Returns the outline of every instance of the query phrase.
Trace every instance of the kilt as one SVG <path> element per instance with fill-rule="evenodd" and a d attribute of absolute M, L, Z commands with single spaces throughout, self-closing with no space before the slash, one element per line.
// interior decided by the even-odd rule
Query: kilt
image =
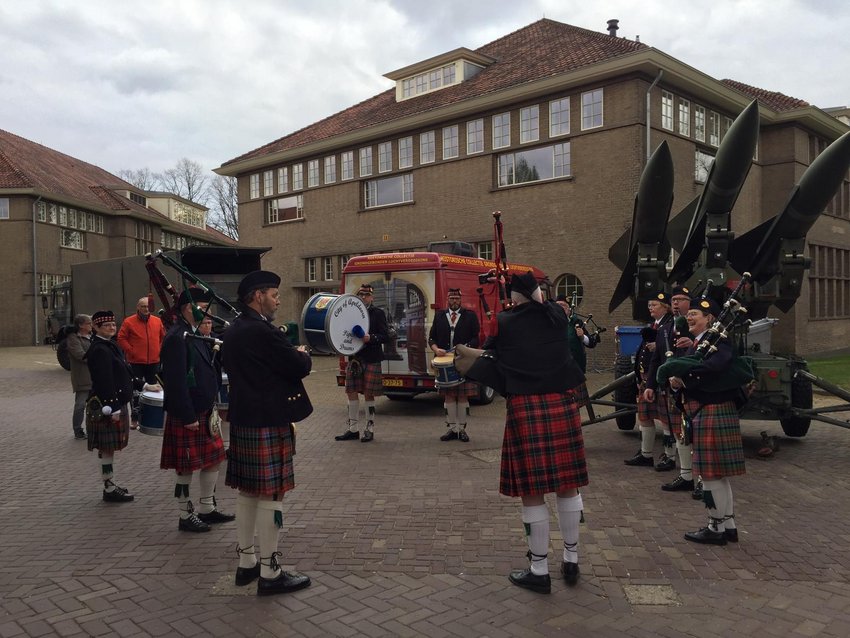
<path fill-rule="evenodd" d="M 586 382 L 582 382 L 581 384 L 572 389 L 576 397 L 576 402 L 579 409 L 587 405 L 589 398 L 589 392 L 587 387 Z"/>
<path fill-rule="evenodd" d="M 688 401 L 685 405 L 685 414 L 690 415 L 697 414 L 692 420 L 693 470 L 705 480 L 716 480 L 726 477 L 745 474 L 745 464 L 738 412 L 734 402 L 730 401 L 724 403 L 701 406 L 700 402 Z"/>
<path fill-rule="evenodd" d="M 464 383 L 451 387 L 438 388 L 439 395 L 446 400 L 453 401 L 477 397 L 479 393 L 479 386 L 476 382 L 470 381 L 464 381 Z"/>
<path fill-rule="evenodd" d="M 232 488 L 254 495 L 280 495 L 295 488 L 293 463 L 294 445 L 292 426 L 276 427 L 241 427 L 231 424 L 230 431 L 230 443 L 225 483 Z"/>
<path fill-rule="evenodd" d="M 119 419 L 116 423 L 113 417 L 91 412 L 87 403 L 86 410 L 87 447 L 89 451 L 96 449 L 101 453 L 110 454 L 123 449 L 128 445 L 129 439 L 130 417 L 130 409 L 129 404 L 122 407 Z"/>
<path fill-rule="evenodd" d="M 224 443 L 220 435 L 213 437 L 209 435 L 208 425 L 211 409 L 199 415 L 199 429 L 194 431 L 185 428 L 183 422 L 167 413 L 164 428 L 160 465 L 161 469 L 173 469 L 181 473 L 190 472 L 216 465 L 225 459 Z"/>
<path fill-rule="evenodd" d="M 363 373 L 356 376 L 352 374 L 352 367 L 351 363 L 346 367 L 345 388 L 346 393 L 355 393 L 368 394 L 371 396 L 379 396 L 383 395 L 383 388 L 381 366 L 380 362 L 374 363 L 361 363 Z"/>
<path fill-rule="evenodd" d="M 646 387 L 640 384 L 638 394 L 636 399 L 637 415 L 637 419 L 644 422 L 657 420 L 671 427 L 680 427 L 681 423 L 681 415 L 673 409 L 668 397 L 657 390 L 656 391 L 656 398 L 654 402 L 648 404 L 643 398 L 643 391 Z"/>
<path fill-rule="evenodd" d="M 507 415 L 502 450 L 499 492 L 508 496 L 530 496 L 563 491 L 587 485 L 588 479 L 580 418 L 573 390 L 562 393 L 551 393 L 540 395 L 512 395 L 507 400 Z"/>

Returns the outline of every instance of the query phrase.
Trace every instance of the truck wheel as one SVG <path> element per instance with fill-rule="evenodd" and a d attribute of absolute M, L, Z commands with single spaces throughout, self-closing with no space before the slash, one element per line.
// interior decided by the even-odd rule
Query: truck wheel
<path fill-rule="evenodd" d="M 391 393 L 385 392 L 384 396 L 391 400 L 396 401 L 411 401 L 414 397 L 414 395 L 405 393 Z"/>
<path fill-rule="evenodd" d="M 615 389 L 613 395 L 614 401 L 618 403 L 624 403 L 635 404 L 637 393 L 637 385 L 634 383 Z M 633 369 L 633 365 L 631 357 L 626 355 L 618 355 L 615 362 L 615 369 L 614 371 L 615 379 L 630 373 Z M 633 413 L 627 415 L 619 416 L 615 418 L 616 423 L 619 429 L 625 431 L 633 430 L 636 423 L 636 415 Z"/>
<path fill-rule="evenodd" d="M 791 403 L 793 407 L 807 409 L 812 408 L 813 402 L 813 394 L 812 385 L 809 380 L 800 377 L 796 377 L 792 379 L 791 388 Z M 804 437 L 807 433 L 810 427 L 811 419 L 807 417 L 791 416 L 780 417 L 780 424 L 786 436 L 791 437 Z"/>
<path fill-rule="evenodd" d="M 478 396 L 471 399 L 470 403 L 477 405 L 487 405 L 493 402 L 496 393 L 494 389 L 483 385 L 479 385 L 479 392 Z"/>

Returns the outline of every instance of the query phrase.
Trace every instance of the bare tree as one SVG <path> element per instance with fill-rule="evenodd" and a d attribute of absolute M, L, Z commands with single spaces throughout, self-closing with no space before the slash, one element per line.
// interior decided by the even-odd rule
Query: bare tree
<path fill-rule="evenodd" d="M 208 216 L 208 224 L 214 228 L 234 239 L 238 239 L 238 209 L 237 182 L 236 178 L 217 175 L 210 181 L 209 192 L 209 200 L 210 210 Z"/>
<path fill-rule="evenodd" d="M 208 192 L 209 180 L 207 173 L 199 163 L 184 157 L 180 159 L 175 167 L 164 171 L 161 176 L 161 185 L 164 190 L 205 206 L 209 198 Z"/>
<path fill-rule="evenodd" d="M 152 172 L 149 168 L 145 167 L 137 170 L 127 169 L 123 169 L 117 172 L 119 177 L 140 189 L 146 191 L 157 190 L 160 186 L 160 176 Z"/>

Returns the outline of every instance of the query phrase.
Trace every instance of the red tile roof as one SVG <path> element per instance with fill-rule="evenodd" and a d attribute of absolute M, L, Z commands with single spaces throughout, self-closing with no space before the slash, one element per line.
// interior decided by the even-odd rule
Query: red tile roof
<path fill-rule="evenodd" d="M 782 112 L 810 106 L 806 101 L 788 96 L 781 93 L 766 90 L 729 79 L 724 79 L 720 82 L 742 93 L 750 98 L 758 99 L 759 103 L 777 112 Z"/>
<path fill-rule="evenodd" d="M 393 88 L 293 133 L 226 162 L 224 166 L 237 162 L 298 147 L 345 133 L 425 112 L 473 98 L 568 72 L 590 65 L 645 49 L 646 45 L 630 40 L 561 23 L 548 19 L 543 19 L 478 48 L 476 52 L 492 57 L 495 62 L 472 78 L 454 86 L 398 102 Z"/>

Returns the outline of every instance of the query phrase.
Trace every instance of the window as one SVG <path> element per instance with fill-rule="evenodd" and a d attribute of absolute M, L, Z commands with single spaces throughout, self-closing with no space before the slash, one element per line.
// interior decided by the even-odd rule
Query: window
<path fill-rule="evenodd" d="M 399 168 L 401 169 L 413 167 L 413 144 L 412 137 L 406 137 L 399 140 Z"/>
<path fill-rule="evenodd" d="M 318 186 L 320 181 L 319 170 L 319 159 L 308 160 L 308 187 L 314 187 Z"/>
<path fill-rule="evenodd" d="M 555 296 L 563 294 L 570 300 L 575 299 L 577 307 L 583 299 L 583 285 L 580 279 L 574 274 L 567 273 L 561 275 L 555 280 L 554 289 Z"/>
<path fill-rule="evenodd" d="M 459 153 L 459 146 L 458 135 L 459 129 L 458 125 L 448 126 L 443 128 L 443 149 L 442 153 L 443 159 L 448 159 L 458 157 Z"/>
<path fill-rule="evenodd" d="M 254 174 L 249 177 L 250 191 L 250 198 L 253 199 L 260 197 L 259 182 L 259 174 Z"/>
<path fill-rule="evenodd" d="M 333 266 L 333 262 L 331 257 L 322 257 L 323 279 L 326 281 L 330 281 L 334 279 Z"/>
<path fill-rule="evenodd" d="M 263 196 L 270 196 L 274 194 L 274 175 L 272 170 L 268 170 L 263 172 Z"/>
<path fill-rule="evenodd" d="M 549 117 L 550 129 L 550 137 L 564 135 L 570 133 L 570 101 L 568 97 L 557 100 L 550 101 L 550 113 Z"/>
<path fill-rule="evenodd" d="M 698 149 L 695 151 L 695 181 L 699 183 L 705 183 L 711 166 L 714 160 L 714 156 Z"/>
<path fill-rule="evenodd" d="M 83 250 L 84 248 L 84 233 L 76 230 L 71 230 L 62 228 L 64 229 L 60 229 L 60 246 L 68 248 Z"/>
<path fill-rule="evenodd" d="M 385 142 L 378 145 L 379 163 L 379 173 L 384 173 L 392 170 L 392 142 Z"/>
<path fill-rule="evenodd" d="M 569 176 L 571 172 L 570 143 L 566 142 L 559 144 L 513 153 L 509 153 L 499 156 L 498 161 L 499 172 L 498 177 L 498 185 L 502 187 L 517 184 Z"/>
<path fill-rule="evenodd" d="M 404 203 L 413 201 L 413 177 L 411 173 L 402 175 L 367 181 L 364 185 L 364 208 L 372 208 Z"/>
<path fill-rule="evenodd" d="M 299 219 L 304 218 L 303 205 L 303 195 L 296 195 L 287 197 L 273 199 L 268 202 L 267 221 L 270 224 Z"/>
<path fill-rule="evenodd" d="M 809 314 L 812 319 L 834 319 L 850 317 L 850 251 L 845 249 L 809 243 L 809 254 L 812 264 L 809 274 Z"/>
<path fill-rule="evenodd" d="M 134 202 L 142 206 L 147 206 L 147 201 L 146 197 L 131 191 L 129 194 L 129 199 Z"/>
<path fill-rule="evenodd" d="M 58 208 L 56 204 L 51 203 L 48 207 L 48 212 L 47 221 L 52 224 L 57 224 L 57 214 Z"/>
<path fill-rule="evenodd" d="M 303 183 L 303 164 L 297 164 L 292 167 L 293 171 L 293 190 L 300 190 L 304 188 Z"/>
<path fill-rule="evenodd" d="M 47 207 L 45 202 L 39 201 L 37 207 L 37 218 L 39 222 L 47 222 Z M 7 203 L 7 209 L 8 207 L 8 201 Z M 85 215 L 85 213 L 82 214 Z"/>
<path fill-rule="evenodd" d="M 342 273 L 349 259 L 349 255 L 340 255 L 339 258 L 339 272 Z"/>
<path fill-rule="evenodd" d="M 493 130 L 493 149 L 510 146 L 510 112 L 493 116 L 492 124 Z"/>
<path fill-rule="evenodd" d="M 539 140 L 539 105 L 531 106 L 520 109 L 520 143 L 534 142 Z"/>
<path fill-rule="evenodd" d="M 341 153 L 341 180 L 349 180 L 354 178 L 353 151 L 349 151 Z"/>
<path fill-rule="evenodd" d="M 0 198 L 0 219 L 9 219 L 10 215 L 10 209 L 9 198 Z"/>
<path fill-rule="evenodd" d="M 63 206 L 59 206 L 59 226 L 67 226 L 67 207 Z"/>
<path fill-rule="evenodd" d="M 372 174 L 373 167 L 372 166 L 372 150 L 371 146 L 366 148 L 361 148 L 359 152 L 360 164 L 360 176 L 368 176 Z"/>
<path fill-rule="evenodd" d="M 493 259 L 493 245 L 492 241 L 487 241 L 485 242 L 479 242 L 477 245 L 477 256 L 482 259 L 491 260 Z"/>
<path fill-rule="evenodd" d="M 71 208 L 68 212 L 68 227 L 73 228 L 78 228 L 78 218 L 76 209 Z"/>
<path fill-rule="evenodd" d="M 720 115 L 713 111 L 710 113 L 709 126 L 709 143 L 713 146 L 718 146 L 720 139 Z"/>
<path fill-rule="evenodd" d="M 730 117 L 724 116 L 723 119 L 723 128 L 721 132 L 721 141 L 732 125 L 733 121 Z"/>
<path fill-rule="evenodd" d="M 316 269 L 316 258 L 309 258 L 306 260 L 307 272 L 307 280 L 312 282 L 317 280 Z"/>
<path fill-rule="evenodd" d="M 154 248 L 153 242 L 154 230 L 154 225 L 139 221 L 135 221 L 135 255 L 145 255 L 153 252 Z"/>
<path fill-rule="evenodd" d="M 455 83 L 456 75 L 455 62 L 440 68 L 424 72 L 412 77 L 402 80 L 402 98 L 408 98 L 423 93 L 432 91 Z"/>
<path fill-rule="evenodd" d="M 39 283 L 39 294 L 49 294 L 54 287 L 60 284 L 70 281 L 70 275 L 39 273 L 38 277 Z"/>
<path fill-rule="evenodd" d="M 582 108 L 582 130 L 592 129 L 603 125 L 603 89 L 598 89 L 587 92 L 581 94 Z"/>
<path fill-rule="evenodd" d="M 284 193 L 288 192 L 289 188 L 289 174 L 288 167 L 278 169 L 278 193 Z"/>
<path fill-rule="evenodd" d="M 430 131 L 425 133 L 420 134 L 420 164 L 430 163 L 435 161 L 435 131 Z"/>
<path fill-rule="evenodd" d="M 469 121 L 466 126 L 467 132 L 467 154 L 481 153 L 484 149 L 483 119 L 476 119 L 478 120 Z"/>
<path fill-rule="evenodd" d="M 673 105 L 674 101 L 674 97 L 672 93 L 662 89 L 661 110 L 661 127 L 667 130 L 673 130 L 674 120 Z"/>
<path fill-rule="evenodd" d="M 324 159 L 324 184 L 331 184 L 336 182 L 336 163 L 335 156 L 329 156 Z"/>
<path fill-rule="evenodd" d="M 694 111 L 695 139 L 701 142 L 705 142 L 705 127 L 706 123 L 705 116 L 705 108 L 695 104 Z"/>
<path fill-rule="evenodd" d="M 679 118 L 678 123 L 678 128 L 679 134 L 690 137 L 690 103 L 688 100 L 680 99 L 678 107 L 678 114 Z"/>

